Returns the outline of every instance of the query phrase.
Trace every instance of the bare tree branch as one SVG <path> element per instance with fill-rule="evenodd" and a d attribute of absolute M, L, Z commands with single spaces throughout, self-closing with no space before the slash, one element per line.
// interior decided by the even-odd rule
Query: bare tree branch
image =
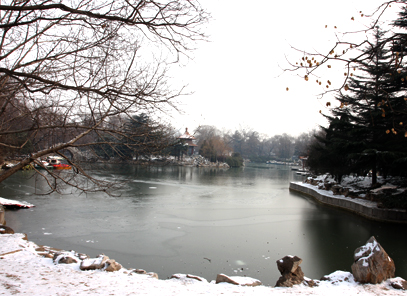
<path fill-rule="evenodd" d="M 50 154 L 63 154 L 62 150 L 71 148 L 82 149 L 87 146 L 104 151 L 109 147 L 118 154 L 123 154 L 119 147 L 140 150 L 141 146 L 161 148 L 163 143 L 154 144 L 149 138 L 160 130 L 165 134 L 165 129 L 160 126 L 150 128 L 149 136 L 145 132 L 128 130 L 123 124 L 114 125 L 112 120 L 118 117 L 129 121 L 134 115 L 144 113 L 150 116 L 176 106 L 173 100 L 182 94 L 183 88 L 174 91 L 168 84 L 167 70 L 174 57 L 177 62 L 181 54 L 188 55 L 196 41 L 207 39 L 200 27 L 210 17 L 195 0 L 162 1 L 110 0 L 71 0 L 67 1 L 39 0 L 21 1 L 5 0 L 0 5 L 0 111 L 0 152 L 4 156 L 25 152 L 28 156 L 11 169 L 0 173 L 0 182 L 4 180 L 25 166 Z M 111 185 L 94 180 L 76 163 L 70 160 L 74 175 L 67 177 L 50 171 L 41 174 L 53 192 L 58 189 L 54 186 L 56 181 L 88 191 L 78 183 L 83 178 L 90 179 L 97 189 L 107 190 Z M 165 56 L 167 60 L 156 58 Z"/>

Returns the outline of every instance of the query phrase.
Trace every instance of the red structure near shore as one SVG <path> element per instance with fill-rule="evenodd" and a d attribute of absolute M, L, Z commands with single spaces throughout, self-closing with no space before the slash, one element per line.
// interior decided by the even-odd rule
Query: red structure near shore
<path fill-rule="evenodd" d="M 194 154 L 195 147 L 197 147 L 197 145 L 193 143 L 193 139 L 194 141 L 196 138 L 188 132 L 188 128 L 186 128 L 185 133 L 179 137 L 177 138 L 179 139 L 186 145 L 188 145 L 187 155 L 190 156 Z"/>

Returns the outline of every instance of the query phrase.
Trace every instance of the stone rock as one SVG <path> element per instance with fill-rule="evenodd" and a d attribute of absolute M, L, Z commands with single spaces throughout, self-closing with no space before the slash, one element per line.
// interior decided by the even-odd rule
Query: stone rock
<path fill-rule="evenodd" d="M 154 272 L 148 272 L 147 274 L 146 270 L 142 269 L 131 269 L 131 272 L 130 270 L 129 275 L 131 275 L 135 273 L 136 274 L 141 274 L 158 279 L 159 279 L 158 274 Z"/>
<path fill-rule="evenodd" d="M 46 258 L 50 258 L 53 259 L 55 255 L 56 254 L 49 252 L 51 251 L 48 251 L 43 248 L 37 248 L 36 250 L 37 254 L 41 256 Z"/>
<path fill-rule="evenodd" d="M 159 279 L 158 274 L 154 272 L 149 272 L 145 274 L 153 278 Z"/>
<path fill-rule="evenodd" d="M 298 267 L 295 273 L 288 273 L 284 274 L 280 277 L 276 283 L 275 287 L 292 287 L 295 285 L 296 285 L 300 284 L 304 282 L 304 274 L 302 271 L 301 267 Z"/>
<path fill-rule="evenodd" d="M 303 284 L 309 287 L 318 287 L 319 285 L 319 281 L 316 281 L 306 277 L 304 277 L 304 279 Z"/>
<path fill-rule="evenodd" d="M 54 254 L 53 259 L 54 264 L 67 264 L 78 263 L 78 259 L 79 260 L 74 253 L 75 252 L 58 252 Z"/>
<path fill-rule="evenodd" d="M 276 283 L 276 287 L 291 287 L 294 285 L 300 284 L 304 282 L 304 273 L 299 265 L 302 263 L 302 259 L 296 256 L 285 256 L 285 257 L 277 261 L 277 265 L 278 269 L 282 275 Z"/>
<path fill-rule="evenodd" d="M 56 253 L 58 253 L 61 255 L 63 252 L 68 253 L 70 253 L 62 250 L 56 249 L 46 246 L 40 245 L 34 250 L 38 253 L 37 254 L 46 258 L 49 258 L 54 259 Z M 73 250 L 71 253 L 75 253 Z M 77 254 L 75 254 L 75 257 L 77 257 Z M 56 263 L 54 264 L 59 264 L 57 263 Z"/>
<path fill-rule="evenodd" d="M 278 269 L 282 275 L 288 273 L 294 273 L 302 262 L 302 259 L 296 256 L 285 256 L 285 257 L 281 259 L 276 262 L 277 264 Z"/>
<path fill-rule="evenodd" d="M 13 229 L 9 227 L 4 225 L 0 225 L 0 234 L 14 234 L 14 230 Z"/>
<path fill-rule="evenodd" d="M 391 279 L 391 283 L 390 283 L 393 288 L 400 290 L 407 290 L 407 281 L 399 277 L 392 280 Z"/>
<path fill-rule="evenodd" d="M 355 250 L 354 257 L 354 262 L 351 267 L 352 272 L 354 277 L 357 282 L 363 283 L 367 283 L 376 284 L 395 276 L 395 266 L 394 262 L 388 255 L 378 242 L 376 241 L 375 237 L 372 236 L 366 243 L 365 245 L 360 247 Z"/>
<path fill-rule="evenodd" d="M 232 283 L 230 284 L 245 286 L 258 286 L 262 284 L 261 281 L 258 280 L 253 278 L 248 277 L 244 277 L 240 276 L 230 277 L 224 274 L 218 274 L 216 280 L 216 284 L 223 282 Z"/>
<path fill-rule="evenodd" d="M 209 282 L 206 279 L 202 277 L 189 274 L 174 274 L 169 278 L 173 279 L 177 279 L 182 280 L 185 282 L 196 280 L 196 281 L 205 282 Z"/>
<path fill-rule="evenodd" d="M 191 275 L 192 274 L 187 274 L 186 276 L 187 278 L 194 279 L 200 281 L 207 282 L 207 281 L 206 279 L 199 276 Z"/>
<path fill-rule="evenodd" d="M 216 284 L 224 282 L 230 283 L 236 285 L 240 284 L 238 283 L 226 275 L 224 274 L 218 274 L 216 280 Z"/>
<path fill-rule="evenodd" d="M 340 283 L 346 282 L 351 283 L 355 283 L 352 273 L 338 270 L 328 275 L 323 276 L 320 280 L 329 282 L 334 285 L 338 285 Z"/>
<path fill-rule="evenodd" d="M 87 254 L 79 253 L 78 252 L 77 256 L 79 259 L 83 261 L 84 260 L 89 258 L 89 256 Z"/>
<path fill-rule="evenodd" d="M 37 253 L 38 252 L 48 252 L 50 251 L 43 246 L 39 246 L 39 247 L 35 249 Z"/>
<path fill-rule="evenodd" d="M 83 270 L 91 270 L 102 269 L 105 267 L 105 263 L 109 260 L 109 257 L 106 256 L 102 254 L 103 255 L 99 255 L 97 258 L 87 259 L 83 260 L 80 265 L 80 269 Z"/>
<path fill-rule="evenodd" d="M 105 270 L 106 271 L 110 272 L 119 271 L 122 267 L 122 265 L 118 263 L 113 259 L 109 259 L 106 261 Z"/>
<path fill-rule="evenodd" d="M 130 274 L 134 273 L 139 274 L 147 274 L 147 272 L 143 269 L 133 269 L 130 273 Z"/>

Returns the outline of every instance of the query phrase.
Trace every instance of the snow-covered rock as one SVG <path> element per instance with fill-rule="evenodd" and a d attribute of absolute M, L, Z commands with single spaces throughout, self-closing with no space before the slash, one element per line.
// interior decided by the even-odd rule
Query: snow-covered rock
<path fill-rule="evenodd" d="M 407 290 L 407 281 L 400 277 L 396 277 L 398 278 L 391 279 L 390 282 L 391 286 L 396 289 L 401 290 Z"/>
<path fill-rule="evenodd" d="M 258 280 L 250 277 L 236 276 L 231 277 L 224 274 L 218 274 L 216 280 L 216 284 L 223 283 L 228 283 L 236 285 L 247 286 L 252 286 L 250 287 L 258 286 L 262 284 L 261 281 Z"/>
<path fill-rule="evenodd" d="M 92 270 L 101 269 L 105 267 L 105 264 L 109 258 L 109 257 L 102 254 L 103 255 L 99 255 L 97 258 L 85 259 L 81 262 L 80 267 L 81 270 Z"/>
<path fill-rule="evenodd" d="M 209 282 L 204 278 L 202 277 L 189 274 L 183 274 L 179 273 L 177 274 L 173 274 L 171 277 L 171 279 L 177 279 L 183 282 L 184 283 L 193 283 L 197 281 L 202 282 Z"/>
<path fill-rule="evenodd" d="M 53 258 L 53 261 L 55 265 L 62 264 L 69 264 L 81 262 L 78 256 L 73 252 L 63 252 L 65 251 L 56 253 L 55 254 Z"/>
<path fill-rule="evenodd" d="M 394 262 L 376 240 L 373 235 L 366 243 L 365 245 L 360 247 L 355 250 L 354 257 L 354 262 L 351 267 L 355 280 L 361 283 L 369 283 L 376 284 L 395 276 L 395 266 Z"/>

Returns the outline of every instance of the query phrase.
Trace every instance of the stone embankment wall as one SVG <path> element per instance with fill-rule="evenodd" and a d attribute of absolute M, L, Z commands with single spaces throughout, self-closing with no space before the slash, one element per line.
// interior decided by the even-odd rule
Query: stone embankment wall
<path fill-rule="evenodd" d="M 321 190 L 314 186 L 300 182 L 291 182 L 289 189 L 315 198 L 318 202 L 350 211 L 365 217 L 379 221 L 398 222 L 407 223 L 407 213 L 405 210 L 391 209 L 378 208 L 376 202 L 366 200 L 358 198 L 351 198 L 340 195 L 333 195 L 331 191 Z"/>

